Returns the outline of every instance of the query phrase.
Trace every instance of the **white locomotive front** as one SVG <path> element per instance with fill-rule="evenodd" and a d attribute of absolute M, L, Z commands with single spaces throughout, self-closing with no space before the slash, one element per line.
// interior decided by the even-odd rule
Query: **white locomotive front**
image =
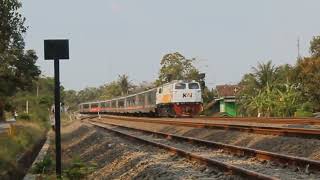
<path fill-rule="evenodd" d="M 201 88 L 199 83 L 195 81 L 188 82 L 186 81 L 174 81 L 163 85 L 157 88 L 156 99 L 157 110 L 159 114 L 163 115 L 174 116 L 191 116 L 196 114 L 202 111 L 202 103 Z"/>

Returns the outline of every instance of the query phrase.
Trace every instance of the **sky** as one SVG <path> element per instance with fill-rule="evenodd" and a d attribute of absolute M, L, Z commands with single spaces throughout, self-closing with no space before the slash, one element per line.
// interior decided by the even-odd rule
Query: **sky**
<path fill-rule="evenodd" d="M 202 72 L 206 73 L 206 82 L 209 87 L 213 87 L 219 84 L 234 84 L 239 82 L 244 74 L 250 72 L 257 63 L 272 60 L 274 64 L 295 64 L 298 53 L 297 43 L 299 38 L 301 56 L 309 56 L 309 43 L 313 36 L 320 35 L 320 27 L 319 14 L 320 0 L 270 0 L 266 1 L 248 0 L 157 0 L 94 0 L 90 1 L 78 0 L 29 0 L 23 1 L 22 13 L 26 18 L 26 24 L 29 28 L 25 36 L 26 48 L 36 50 L 39 57 L 37 64 L 45 76 L 53 76 L 53 61 L 44 60 L 43 53 L 43 39 L 69 39 L 70 53 L 70 60 L 60 60 L 60 76 L 62 85 L 67 89 L 79 90 L 88 87 L 97 87 L 117 79 L 119 74 L 127 74 L 133 83 L 139 83 L 143 81 L 153 82 L 158 76 L 161 58 L 168 53 L 179 52 L 187 58 L 196 58 L 195 66 Z"/>

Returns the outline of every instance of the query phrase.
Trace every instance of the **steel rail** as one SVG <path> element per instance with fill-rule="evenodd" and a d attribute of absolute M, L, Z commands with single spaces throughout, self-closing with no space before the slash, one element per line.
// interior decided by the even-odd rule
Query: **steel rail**
<path fill-rule="evenodd" d="M 236 166 L 225 163 L 212 159 L 201 156 L 181 149 L 170 146 L 164 144 L 151 141 L 144 139 L 134 135 L 129 134 L 110 128 L 98 123 L 90 123 L 101 128 L 106 129 L 124 137 L 128 137 L 131 139 L 137 140 L 143 143 L 148 144 L 164 149 L 168 151 L 184 157 L 188 159 L 197 161 L 204 164 L 213 166 L 217 168 L 222 171 L 233 174 L 241 176 L 247 179 L 258 180 L 278 180 L 278 178 L 270 176 L 253 171 L 249 170 Z"/>
<path fill-rule="evenodd" d="M 309 138 L 320 139 L 320 129 L 314 129 L 298 128 L 276 127 L 265 126 L 247 125 L 241 125 L 237 124 L 237 125 L 209 122 L 211 123 L 205 122 L 188 121 L 178 120 L 153 119 L 149 118 L 133 118 L 129 117 L 111 116 L 104 116 L 104 115 L 100 117 L 102 117 L 111 119 L 115 119 L 125 121 L 132 121 L 137 122 L 152 123 L 163 124 L 184 126 L 200 128 L 210 128 L 228 130 L 237 130 L 239 131 L 253 133 L 269 135 L 274 135 L 287 136 L 303 138 Z"/>
<path fill-rule="evenodd" d="M 207 120 L 214 121 L 216 120 L 221 121 L 240 122 L 250 122 L 255 123 L 274 124 L 292 124 L 311 125 L 320 125 L 320 119 L 314 118 L 275 118 L 269 117 L 271 118 L 259 117 L 260 118 L 256 117 L 195 117 L 203 120 Z"/>
<path fill-rule="evenodd" d="M 108 124 L 131 130 L 140 131 L 145 133 L 152 134 L 172 139 L 185 141 L 191 143 L 197 144 L 216 149 L 222 149 L 233 154 L 254 157 L 260 160 L 268 160 L 274 162 L 297 167 L 302 167 L 300 168 L 316 171 L 320 171 L 320 161 L 313 160 L 305 158 L 286 155 L 265 151 L 249 148 L 231 145 L 226 144 L 217 142 L 204 140 L 190 137 L 182 136 L 166 133 L 159 132 L 148 130 L 135 128 L 117 124 L 108 122 L 104 122 L 93 120 L 89 120 L 96 123 Z"/>

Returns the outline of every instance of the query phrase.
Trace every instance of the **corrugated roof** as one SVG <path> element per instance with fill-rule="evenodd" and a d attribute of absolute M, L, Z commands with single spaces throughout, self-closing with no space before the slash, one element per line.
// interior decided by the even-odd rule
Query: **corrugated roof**
<path fill-rule="evenodd" d="M 239 90 L 240 89 L 238 85 L 217 85 L 216 88 L 219 98 L 220 97 L 235 96 Z"/>

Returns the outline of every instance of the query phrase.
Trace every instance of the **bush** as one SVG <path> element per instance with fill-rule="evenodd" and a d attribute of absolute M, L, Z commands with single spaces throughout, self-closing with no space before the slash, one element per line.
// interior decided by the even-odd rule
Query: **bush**
<path fill-rule="evenodd" d="M 304 111 L 300 109 L 296 111 L 294 116 L 297 117 L 313 117 L 313 113 L 312 112 Z"/>
<path fill-rule="evenodd" d="M 313 111 L 313 107 L 312 103 L 308 102 L 304 102 L 306 103 L 303 103 L 300 109 L 300 110 L 304 111 L 311 112 Z"/>
<path fill-rule="evenodd" d="M 96 170 L 96 165 L 92 164 L 86 164 L 79 159 L 81 158 L 74 158 L 72 162 L 70 167 L 66 170 L 64 172 L 65 177 L 72 180 L 75 179 L 82 179 L 86 177 L 88 175 Z"/>
<path fill-rule="evenodd" d="M 312 103 L 308 102 L 304 103 L 303 103 L 299 109 L 296 110 L 298 111 L 296 111 L 294 116 L 297 117 L 313 117 L 313 113 L 312 112 L 313 108 Z"/>
<path fill-rule="evenodd" d="M 31 119 L 30 115 L 26 113 L 23 113 L 19 115 L 18 118 L 22 120 L 30 120 Z"/>
<path fill-rule="evenodd" d="M 0 174 L 2 173 L 1 172 L 7 173 L 5 172 L 14 172 L 16 171 L 12 170 L 17 164 L 16 163 L 17 157 L 26 151 L 27 151 L 42 138 L 44 134 L 44 130 L 40 128 L 38 124 L 30 122 L 17 122 L 16 125 L 17 126 L 16 133 L 12 135 L 8 136 L 0 136 Z M 1 174 L 0 179 L 2 179 Z"/>
<path fill-rule="evenodd" d="M 41 174 L 50 172 L 53 166 L 53 164 L 54 164 L 52 159 L 49 154 L 46 154 L 43 160 L 35 164 L 34 168 L 32 170 L 33 173 L 36 174 Z"/>

